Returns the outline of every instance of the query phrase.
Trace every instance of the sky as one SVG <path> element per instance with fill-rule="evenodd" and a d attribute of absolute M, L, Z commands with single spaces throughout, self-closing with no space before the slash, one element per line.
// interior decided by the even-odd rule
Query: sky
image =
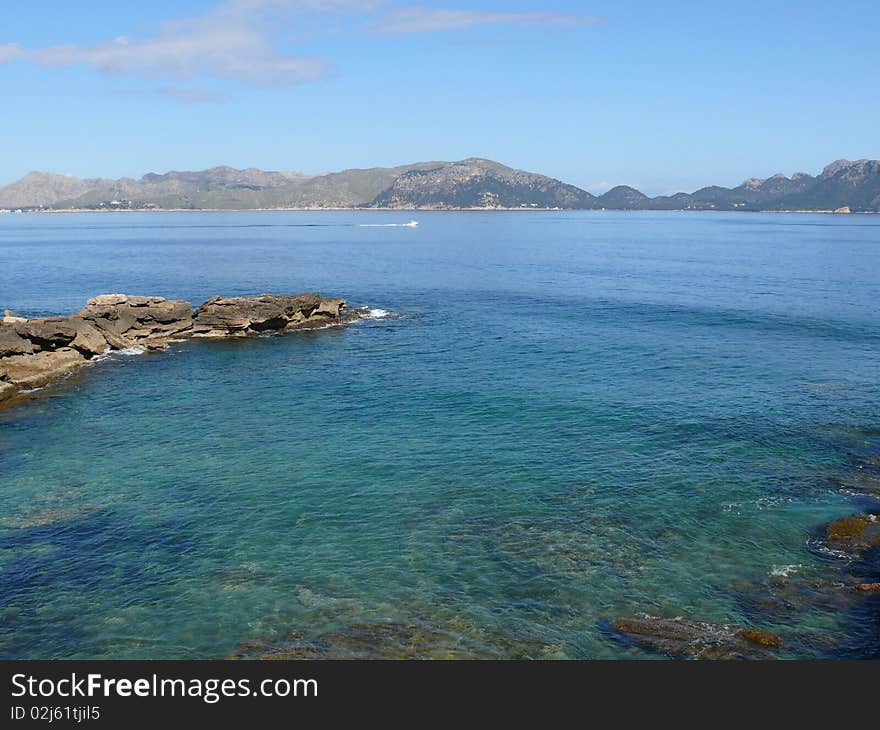
<path fill-rule="evenodd" d="M 815 174 L 832 159 L 880 158 L 878 71 L 880 67 L 880 3 L 875 1 L 643 2 L 628 0 L 156 0 L 140 3 L 101 0 L 18 2 L 0 0 L 0 185 L 12 182 L 32 169 L 86 177 L 117 177 L 227 165 L 309 173 L 478 156 L 561 179 L 597 193 L 617 184 L 630 184 L 650 194 L 690 191 L 708 184 L 735 185 L 748 177 L 803 171 Z"/>

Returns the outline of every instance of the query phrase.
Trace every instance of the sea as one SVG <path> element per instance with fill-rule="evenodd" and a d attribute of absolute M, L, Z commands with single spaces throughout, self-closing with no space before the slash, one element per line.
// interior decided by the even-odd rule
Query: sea
<path fill-rule="evenodd" d="M 156 295 L 199 303 L 210 297 L 312 291 L 345 298 L 369 316 L 345 327 L 252 339 L 182 342 L 161 353 L 118 352 L 0 412 L 0 658 L 218 658 L 304 651 L 310 655 L 427 658 L 633 659 L 657 656 L 615 634 L 612 619 L 643 614 L 754 626 L 783 636 L 782 658 L 880 657 L 877 599 L 845 600 L 833 592 L 854 558 L 824 541 L 824 524 L 880 505 L 851 486 L 880 443 L 880 216 L 690 212 L 422 211 L 144 212 L 0 216 L 0 306 L 30 317 L 72 313 L 101 292 Z"/>

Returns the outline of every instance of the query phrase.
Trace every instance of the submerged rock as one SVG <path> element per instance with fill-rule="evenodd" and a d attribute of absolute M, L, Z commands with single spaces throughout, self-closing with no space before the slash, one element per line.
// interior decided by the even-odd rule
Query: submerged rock
<path fill-rule="evenodd" d="M 875 470 L 871 471 L 865 470 L 861 470 L 841 477 L 837 477 L 834 481 L 840 488 L 853 492 L 858 492 L 876 496 L 880 496 L 880 474 Z"/>
<path fill-rule="evenodd" d="M 863 549 L 880 545 L 880 523 L 872 516 L 849 516 L 830 523 L 826 526 L 826 534 L 829 542 L 843 547 Z"/>
<path fill-rule="evenodd" d="M 745 581 L 733 584 L 728 588 L 743 609 L 751 615 L 775 621 L 783 621 L 793 613 L 815 610 L 836 612 L 848 609 L 854 601 L 850 590 L 856 581 L 850 576 L 841 574 L 834 579 L 819 577 L 777 576 L 763 581 L 749 582 Z"/>
<path fill-rule="evenodd" d="M 76 506 L 72 507 L 35 507 L 23 513 L 0 518 L 0 526 L 12 529 L 23 529 L 48 526 L 60 522 L 64 522 L 76 519 L 95 512 L 98 508 L 91 506 Z"/>
<path fill-rule="evenodd" d="M 618 517 L 586 516 L 573 514 L 567 517 L 530 517 L 507 521 L 476 522 L 453 527 L 454 535 L 464 539 L 477 539 L 483 542 L 489 556 L 494 560 L 525 575 L 538 575 L 581 581 L 589 577 L 611 574 L 618 576 L 639 577 L 645 569 L 646 557 L 656 548 L 651 536 Z M 614 546 L 602 550 L 599 546 Z"/>
<path fill-rule="evenodd" d="M 61 378 L 85 364 L 89 358 L 111 351 L 138 348 L 145 350 L 163 350 L 172 342 L 191 337 L 226 337 L 319 328 L 352 320 L 359 316 L 357 312 L 347 313 L 345 299 L 325 298 L 313 292 L 294 295 L 267 295 L 210 299 L 194 312 L 189 302 L 154 296 L 137 296 L 122 294 L 105 294 L 89 299 L 85 308 L 72 316 L 25 319 L 7 313 L 0 327 L 0 404 L 9 402 L 22 391 L 41 387 Z"/>
<path fill-rule="evenodd" d="M 391 660 L 504 658 L 521 659 L 560 658 L 561 650 L 559 646 L 533 639 L 483 631 L 461 620 L 436 621 L 415 619 L 411 621 L 387 621 L 372 623 L 353 623 L 337 630 L 329 631 L 310 638 L 304 631 L 291 631 L 282 640 L 262 639 L 243 641 L 237 645 L 230 657 L 234 659 L 287 660 L 306 659 L 387 659 Z"/>
<path fill-rule="evenodd" d="M 303 632 L 291 631 L 281 642 L 244 642 L 237 647 L 231 657 L 270 660 L 318 659 L 455 659 L 472 658 L 473 654 L 459 645 L 454 635 L 433 625 L 418 623 L 387 622 L 372 624 L 354 624 L 343 629 L 322 634 L 314 639 L 309 639 Z"/>
<path fill-rule="evenodd" d="M 222 568 L 215 570 L 211 575 L 213 580 L 227 589 L 234 589 L 257 583 L 262 583 L 272 579 L 272 574 L 259 568 L 255 563 L 244 563 L 239 565 Z"/>
<path fill-rule="evenodd" d="M 641 647 L 677 658 L 710 659 L 752 659 L 772 657 L 772 650 L 782 649 L 782 638 L 769 631 L 730 624 L 709 623 L 678 618 L 671 619 L 642 615 L 643 616 L 615 618 L 611 623 L 611 629 Z"/>

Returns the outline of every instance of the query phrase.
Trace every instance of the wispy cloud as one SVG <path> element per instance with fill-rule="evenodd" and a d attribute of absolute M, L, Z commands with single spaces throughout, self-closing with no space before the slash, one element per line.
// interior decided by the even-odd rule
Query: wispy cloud
<path fill-rule="evenodd" d="M 327 70 L 327 64 L 323 60 L 283 55 L 273 52 L 262 36 L 248 29 L 214 29 L 209 32 L 164 34 L 145 41 L 131 41 L 123 37 L 107 43 L 89 47 L 57 46 L 27 54 L 41 65 L 59 67 L 83 64 L 104 72 L 119 74 L 131 73 L 157 77 L 184 78 L 207 76 L 259 83 L 290 83 L 317 79 Z"/>
<path fill-rule="evenodd" d="M 596 16 L 582 16 L 557 12 L 488 12 L 452 9 L 413 7 L 392 9 L 368 25 L 369 29 L 375 32 L 388 33 L 415 33 L 460 30 L 482 25 L 516 24 L 523 25 L 564 25 L 569 26 L 595 24 L 602 20 Z"/>
<path fill-rule="evenodd" d="M 9 43 L 5 44 L 0 44 L 0 64 L 25 55 L 25 51 L 17 44 L 13 43 Z"/>
<path fill-rule="evenodd" d="M 388 0 L 224 0 L 204 15 L 167 20 L 151 37 L 133 39 L 123 36 L 101 43 L 90 45 L 65 44 L 33 49 L 24 48 L 15 43 L 0 44 L 0 63 L 22 59 L 47 67 L 85 66 L 104 73 L 135 75 L 173 80 L 213 78 L 257 84 L 291 84 L 316 80 L 328 74 L 331 65 L 323 59 L 297 55 L 279 47 L 278 38 L 281 32 L 289 32 L 291 22 L 323 19 L 320 26 L 327 29 L 326 14 L 344 14 L 354 28 L 374 33 L 415 33 L 460 30 L 483 25 L 513 24 L 528 25 L 580 25 L 598 22 L 594 17 L 548 12 L 487 12 L 451 9 L 395 6 Z M 169 86 L 161 92 L 185 101 L 208 101 L 210 97 L 192 89 Z"/>
<path fill-rule="evenodd" d="M 365 9 L 369 0 L 225 0 L 206 15 L 165 21 L 154 36 L 139 40 L 122 37 L 103 43 L 87 46 L 68 44 L 32 50 L 22 49 L 15 45 L 2 47 L 10 50 L 0 51 L 0 61 L 15 57 L 23 57 L 42 65 L 52 67 L 85 65 L 102 72 L 183 79 L 198 77 L 212 77 L 267 84 L 293 83 L 317 79 L 327 71 L 328 63 L 324 60 L 287 54 L 278 50 L 273 43 L 274 33 L 271 21 L 281 15 L 347 9 Z"/>

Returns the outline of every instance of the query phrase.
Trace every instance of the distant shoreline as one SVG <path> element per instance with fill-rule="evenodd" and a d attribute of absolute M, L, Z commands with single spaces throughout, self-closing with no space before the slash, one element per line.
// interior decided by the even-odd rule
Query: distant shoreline
<path fill-rule="evenodd" d="M 767 178 L 749 178 L 733 189 L 712 184 L 690 193 L 681 192 L 649 196 L 629 185 L 616 185 L 599 194 L 537 173 L 512 168 L 492 160 L 474 157 L 452 162 L 420 162 L 395 167 L 355 169 L 304 176 L 300 174 L 221 166 L 199 171 L 170 171 L 162 174 L 148 173 L 140 178 L 88 179 L 33 171 L 7 186 L 0 186 L 0 211 L 99 212 L 114 210 L 237 210 L 365 210 L 505 210 L 614 210 L 756 212 L 880 212 L 880 160 L 838 160 L 826 166 L 817 176 L 797 172 L 790 178 L 780 173 Z"/>
<path fill-rule="evenodd" d="M 599 213 L 608 212 L 643 213 L 758 213 L 781 214 L 829 214 L 842 216 L 853 215 L 878 215 L 880 211 L 855 211 L 843 212 L 829 209 L 817 210 L 800 209 L 796 210 L 729 210 L 707 209 L 654 209 L 599 208 L 483 207 L 439 208 L 401 208 L 323 207 L 287 207 L 283 208 L 141 208 L 94 209 L 82 208 L 75 209 L 1 210 L 0 215 L 51 214 L 128 213 L 207 213 L 282 212 L 397 212 L 404 213 L 427 212 L 591 212 Z"/>

